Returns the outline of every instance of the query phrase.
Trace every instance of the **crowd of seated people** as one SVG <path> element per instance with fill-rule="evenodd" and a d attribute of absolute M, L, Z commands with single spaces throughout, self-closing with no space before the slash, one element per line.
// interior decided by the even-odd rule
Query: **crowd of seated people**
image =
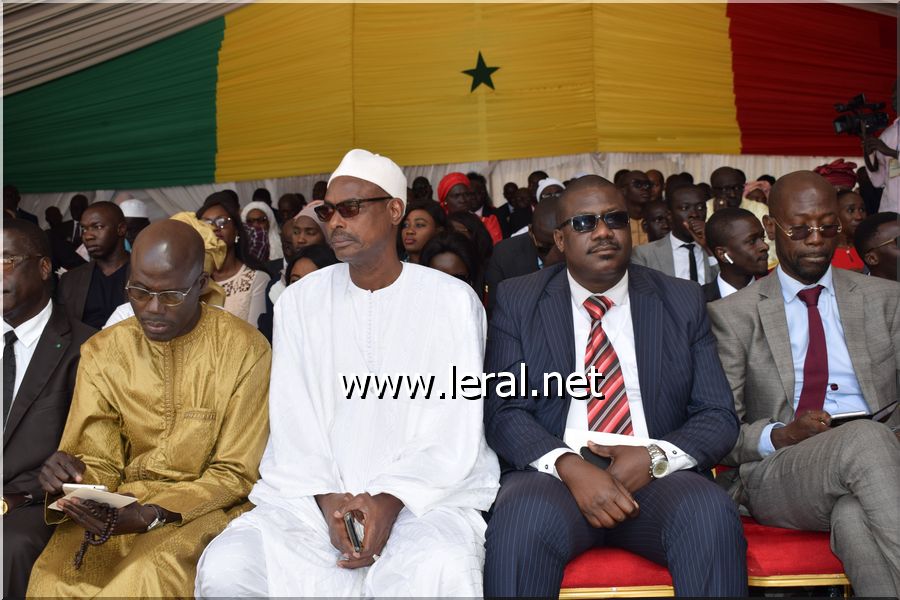
<path fill-rule="evenodd" d="M 615 545 L 667 566 L 679 596 L 747 596 L 747 564 L 739 510 L 770 526 L 832 532 L 832 546 L 858 596 L 900 596 L 900 284 L 898 278 L 900 215 L 873 207 L 871 184 L 848 162 L 754 180 L 724 164 L 703 183 L 691 174 L 633 170 L 555 178 L 540 170 L 501 187 L 505 204 L 496 208 L 484 175 L 474 172 L 408 181 L 393 160 L 354 149 L 311 194 L 284 193 L 273 208 L 269 190 L 258 188 L 247 203 L 232 190 L 212 193 L 198 210 L 151 222 L 140 200 L 90 203 L 81 193 L 71 197 L 68 222 L 57 207 L 46 207 L 46 231 L 24 210 L 15 187 L 4 187 L 4 597 L 45 596 L 557 596 L 566 563 L 589 548 Z M 515 386 L 489 376 L 470 400 L 455 373 L 514 373 Z M 544 386 L 548 374 L 589 375 L 582 394 Z M 418 395 L 413 383 L 384 388 L 371 375 L 432 375 Z M 118 496 L 70 495 L 73 483 L 100 486 Z M 735 467 L 712 479 L 717 464 Z"/>

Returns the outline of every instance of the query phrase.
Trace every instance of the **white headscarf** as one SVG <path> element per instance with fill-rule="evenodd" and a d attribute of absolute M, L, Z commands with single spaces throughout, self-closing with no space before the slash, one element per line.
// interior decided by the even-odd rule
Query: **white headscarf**
<path fill-rule="evenodd" d="M 271 208 L 266 204 L 260 201 L 254 201 L 247 204 L 241 211 L 241 220 L 245 227 L 250 227 L 246 223 L 246 219 L 249 212 L 255 209 L 264 212 L 268 218 L 269 226 L 268 234 L 269 244 L 269 260 L 275 260 L 283 258 L 282 244 L 279 225 Z"/>

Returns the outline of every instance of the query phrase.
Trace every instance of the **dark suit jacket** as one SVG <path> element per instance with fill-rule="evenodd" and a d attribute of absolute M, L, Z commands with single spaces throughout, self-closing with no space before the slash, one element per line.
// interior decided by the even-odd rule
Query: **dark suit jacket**
<path fill-rule="evenodd" d="M 44 460 L 56 450 L 67 418 L 74 387 L 81 346 L 95 331 L 79 321 L 70 319 L 60 305 L 54 304 L 50 318 L 41 335 L 10 412 L 4 434 L 3 488 L 5 493 L 30 493 L 35 497 L 43 497 L 37 480 L 37 475 Z"/>
<path fill-rule="evenodd" d="M 707 471 L 731 450 L 737 438 L 739 425 L 730 388 L 718 357 L 705 306 L 699 287 L 694 282 L 682 281 L 637 265 L 629 266 L 629 291 L 642 402 L 650 437 L 674 444 L 698 460 L 697 470 Z M 528 388 L 543 391 L 543 373 L 559 372 L 564 378 L 576 370 L 573 326 L 570 290 L 564 264 L 557 264 L 525 277 L 508 280 L 499 285 L 496 308 L 489 325 L 485 372 L 518 372 L 523 361 L 528 367 Z M 566 447 L 562 440 L 571 398 L 498 398 L 495 386 L 489 386 L 485 409 L 486 439 L 502 460 L 503 469 L 526 469 L 534 461 L 553 449 Z"/>
<path fill-rule="evenodd" d="M 16 218 L 29 221 L 37 225 L 39 222 L 37 216 L 34 215 L 20 208 L 16 208 Z"/>
<path fill-rule="evenodd" d="M 77 321 L 81 321 L 84 311 L 95 263 L 91 261 L 64 273 L 60 279 L 56 294 L 56 301 L 63 305 L 70 318 Z M 123 296 L 122 303 L 126 302 L 127 298 Z"/>
<path fill-rule="evenodd" d="M 711 282 L 703 285 L 702 288 L 705 299 L 707 303 L 715 301 L 721 299 L 721 295 L 716 278 Z"/>
<path fill-rule="evenodd" d="M 81 234 L 75 235 L 74 220 L 63 221 L 61 230 L 63 231 L 65 239 L 77 249 L 82 244 Z"/>
<path fill-rule="evenodd" d="M 538 255 L 530 236 L 522 234 L 502 241 L 495 246 L 485 273 L 485 282 L 487 286 L 488 302 L 488 309 L 489 315 L 495 303 L 495 292 L 499 283 L 504 280 L 532 273 L 538 270 Z"/>

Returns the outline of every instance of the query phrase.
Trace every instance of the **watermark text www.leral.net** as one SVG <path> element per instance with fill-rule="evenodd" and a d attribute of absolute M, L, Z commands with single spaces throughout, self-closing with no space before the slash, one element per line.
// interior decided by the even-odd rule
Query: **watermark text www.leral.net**
<path fill-rule="evenodd" d="M 592 365 L 586 372 L 574 372 L 565 376 L 556 372 L 543 373 L 542 389 L 529 388 L 527 366 L 522 362 L 517 373 L 509 372 L 487 373 L 461 373 L 454 364 L 449 367 L 450 390 L 435 390 L 436 377 L 432 374 L 424 375 L 397 374 L 387 375 L 372 374 L 354 375 L 337 374 L 341 381 L 346 399 L 396 399 L 403 398 L 428 400 L 452 398 L 470 400 L 480 400 L 486 396 L 490 387 L 495 385 L 495 395 L 500 398 L 561 398 L 567 395 L 574 399 L 603 398 L 599 388 L 605 376 Z"/>

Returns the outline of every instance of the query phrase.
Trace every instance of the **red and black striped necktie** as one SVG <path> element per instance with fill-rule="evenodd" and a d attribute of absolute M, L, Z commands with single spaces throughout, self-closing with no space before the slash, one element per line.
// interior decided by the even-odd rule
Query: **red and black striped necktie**
<path fill-rule="evenodd" d="M 619 359 L 607 335 L 601 326 L 601 321 L 606 312 L 614 305 L 613 301 L 604 296 L 590 296 L 583 304 L 592 319 L 592 325 L 585 356 L 585 372 L 588 373 L 592 365 L 603 377 L 599 386 L 599 394 L 592 394 L 587 406 L 589 430 L 595 431 L 628 435 L 633 435 L 633 430 L 629 406 Z"/>

